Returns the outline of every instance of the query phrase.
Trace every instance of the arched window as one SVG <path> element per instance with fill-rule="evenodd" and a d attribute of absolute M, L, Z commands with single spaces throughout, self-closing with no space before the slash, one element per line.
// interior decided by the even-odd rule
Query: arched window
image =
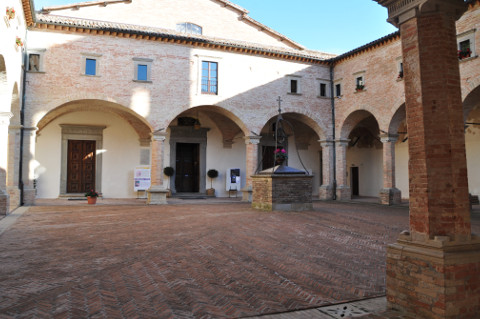
<path fill-rule="evenodd" d="M 180 32 L 194 34 L 202 34 L 202 27 L 198 25 L 191 23 L 186 22 L 182 23 L 178 23 L 176 26 L 176 30 Z"/>

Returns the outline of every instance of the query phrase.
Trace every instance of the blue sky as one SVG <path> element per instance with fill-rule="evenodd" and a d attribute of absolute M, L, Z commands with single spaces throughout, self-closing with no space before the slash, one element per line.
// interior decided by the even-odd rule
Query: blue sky
<path fill-rule="evenodd" d="M 250 11 L 249 15 L 256 20 L 281 33 L 310 49 L 339 54 L 344 53 L 396 31 L 395 27 L 386 22 L 387 16 L 387 10 L 372 0 L 344 0 L 340 1 L 322 0 L 300 0 L 294 1 L 288 0 L 229 0 Z M 78 0 L 34 0 L 35 8 L 39 9 L 46 6 L 82 2 Z"/>

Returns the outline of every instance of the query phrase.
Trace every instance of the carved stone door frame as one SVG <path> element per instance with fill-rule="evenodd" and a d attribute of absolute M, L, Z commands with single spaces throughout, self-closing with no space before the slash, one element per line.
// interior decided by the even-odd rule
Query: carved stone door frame
<path fill-rule="evenodd" d="M 72 124 L 60 124 L 62 131 L 61 160 L 60 196 L 67 196 L 72 195 L 67 193 L 67 172 L 68 150 L 68 140 L 92 140 L 96 141 L 96 145 L 95 182 L 95 187 L 97 192 L 101 192 L 102 160 L 102 153 L 97 151 L 103 148 L 103 131 L 107 126 L 78 125 Z"/>

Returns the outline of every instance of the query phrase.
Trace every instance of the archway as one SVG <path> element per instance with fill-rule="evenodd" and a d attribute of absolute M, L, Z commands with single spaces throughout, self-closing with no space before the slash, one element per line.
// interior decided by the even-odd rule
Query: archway
<path fill-rule="evenodd" d="M 373 114 L 365 110 L 357 110 L 348 115 L 343 124 L 341 130 L 341 142 L 338 143 L 337 175 L 338 185 L 337 198 L 343 199 L 373 197 L 377 197 L 382 187 L 382 143 L 379 136 L 380 131 L 378 122 Z"/>
<path fill-rule="evenodd" d="M 470 194 L 478 196 L 480 193 L 480 172 L 478 169 L 478 159 L 480 156 L 480 85 L 470 92 L 465 99 L 463 104 L 464 108 L 465 130 L 465 145 L 467 161 L 468 179 L 469 190 Z"/>
<path fill-rule="evenodd" d="M 315 197 L 319 193 L 319 189 L 327 178 L 324 179 L 325 164 L 327 168 L 330 166 L 328 155 L 323 153 L 323 149 L 319 142 L 325 138 L 324 130 L 312 119 L 306 115 L 292 112 L 281 113 L 286 125 L 283 127 L 288 138 L 284 145 L 286 149 L 287 157 L 287 165 L 302 170 L 306 170 L 314 176 L 313 183 L 313 192 Z M 260 146 L 258 150 L 258 155 L 257 172 L 275 166 L 275 127 L 278 116 L 274 116 L 265 124 L 260 133 L 261 137 Z"/>
<path fill-rule="evenodd" d="M 137 197 L 134 188 L 134 172 L 136 167 L 144 165 L 150 165 L 150 143 L 152 128 L 146 120 L 131 110 L 119 104 L 100 100 L 78 100 L 69 102 L 50 111 L 37 123 L 38 129 L 35 151 L 37 190 L 38 198 L 74 197 L 83 195 L 86 190 L 95 189 L 103 194 L 104 198 L 130 198 Z"/>
<path fill-rule="evenodd" d="M 247 177 L 245 160 L 246 156 L 245 134 L 248 130 L 243 122 L 235 115 L 229 111 L 214 105 L 203 105 L 191 108 L 179 114 L 171 122 L 168 127 L 169 135 L 168 141 L 170 146 L 165 148 L 165 166 L 172 166 L 175 171 L 168 185 L 174 196 L 205 196 L 207 185 L 215 189 L 216 195 L 221 197 L 229 195 L 229 185 L 226 177 L 232 168 L 239 171 L 239 185 L 236 185 L 235 191 L 239 191 L 244 186 Z M 214 180 L 207 180 L 206 174 L 209 169 L 216 169 L 220 175 Z"/>

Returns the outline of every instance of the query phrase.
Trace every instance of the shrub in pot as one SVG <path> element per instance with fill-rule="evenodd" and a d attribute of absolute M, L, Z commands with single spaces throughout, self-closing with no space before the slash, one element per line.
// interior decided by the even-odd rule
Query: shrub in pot
<path fill-rule="evenodd" d="M 166 175 L 168 178 L 167 191 L 168 189 L 167 197 L 171 197 L 171 191 L 169 187 L 170 185 L 170 176 L 171 178 L 174 174 L 174 168 L 172 167 L 165 167 L 163 171 L 164 175 Z"/>
<path fill-rule="evenodd" d="M 213 183 L 213 179 L 217 177 L 218 177 L 218 171 L 214 169 L 210 169 L 209 171 L 208 169 L 207 175 L 210 179 L 211 183 L 211 188 L 206 190 L 207 195 L 210 196 L 215 196 L 215 190 L 212 185 Z"/>

